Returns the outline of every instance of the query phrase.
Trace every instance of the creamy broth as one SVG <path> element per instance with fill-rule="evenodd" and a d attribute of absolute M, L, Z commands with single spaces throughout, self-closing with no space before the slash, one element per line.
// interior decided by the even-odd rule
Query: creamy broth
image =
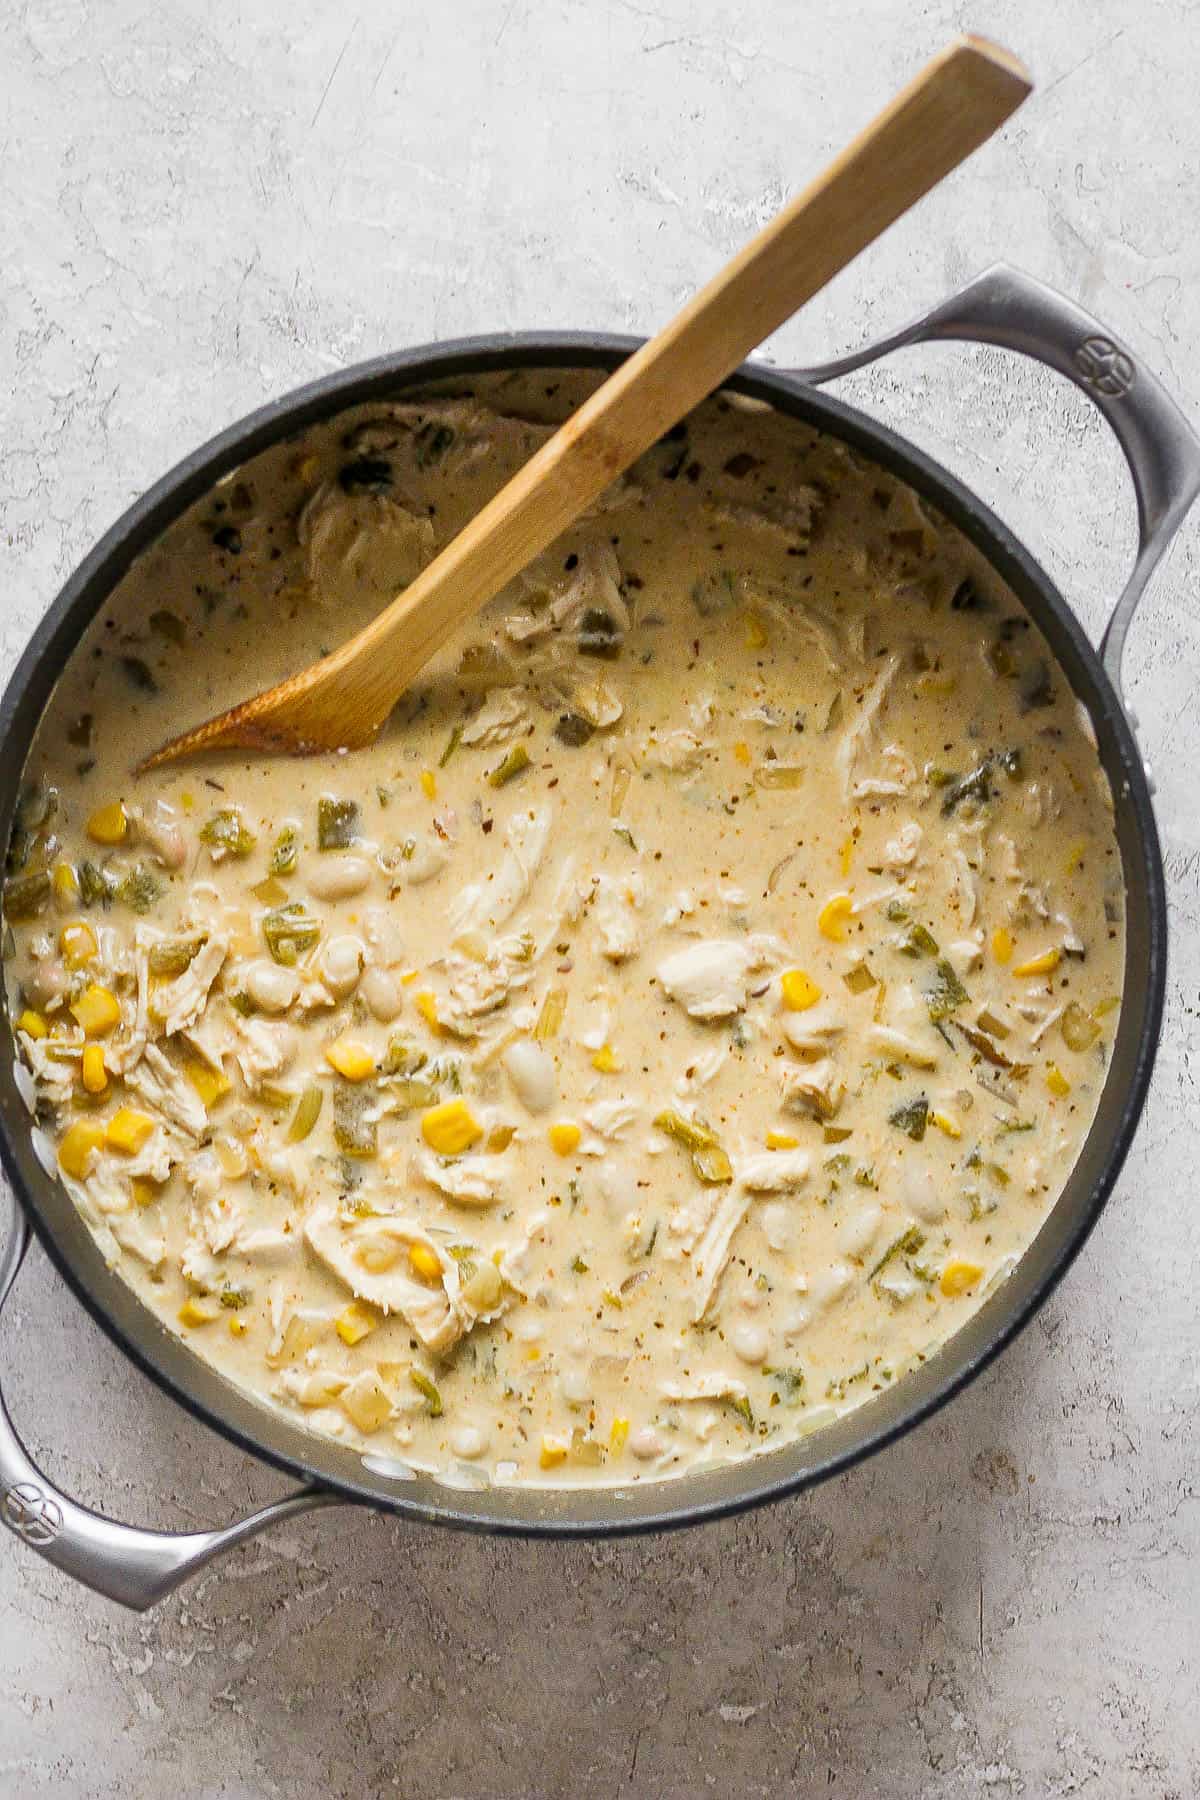
<path fill-rule="evenodd" d="M 1108 791 L 1088 723 L 1035 627 L 977 554 L 909 491 L 834 442 L 751 403 L 719 396 L 666 439 L 442 654 L 370 751 L 301 761 L 225 755 L 135 778 L 131 766 L 173 732 L 312 660 L 371 617 L 490 496 L 595 382 L 541 371 L 351 413 L 264 454 L 223 483 L 142 556 L 85 636 L 38 731 L 6 886 L 8 997 L 40 1130 L 98 1242 L 162 1323 L 233 1380 L 320 1432 L 439 1475 L 541 1484 L 649 1481 L 774 1448 L 893 1384 L 963 1323 L 1027 1248 L 1062 1189 L 1095 1112 L 1120 999 L 1124 896 Z"/>

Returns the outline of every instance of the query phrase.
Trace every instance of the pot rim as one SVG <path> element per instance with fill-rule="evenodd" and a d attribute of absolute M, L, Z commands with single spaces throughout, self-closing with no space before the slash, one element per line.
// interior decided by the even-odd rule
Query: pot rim
<path fill-rule="evenodd" d="M 1144 1105 L 1158 1041 L 1165 995 L 1167 915 L 1163 866 L 1148 783 L 1133 731 L 1098 655 L 1064 597 L 1022 543 L 966 485 L 897 432 L 784 371 L 751 361 L 721 384 L 845 442 L 925 497 L 978 548 L 1039 624 L 1076 695 L 1083 684 L 1114 794 L 1127 895 L 1141 889 L 1147 938 L 1139 964 L 1141 1019 L 1124 1042 L 1125 1006 L 1100 1104 L 1067 1186 L 1008 1278 L 920 1369 L 811 1436 L 709 1471 L 618 1487 L 548 1489 L 491 1487 L 476 1491 L 382 1476 L 340 1445 L 332 1448 L 363 1471 L 329 1469 L 331 1443 L 260 1403 L 251 1403 L 161 1325 L 118 1274 L 109 1273 L 132 1299 L 145 1329 L 126 1328 L 91 1288 L 36 1197 L 38 1185 L 57 1191 L 31 1151 L 27 1114 L 22 1143 L 6 1108 L 0 1112 L 0 1159 L 37 1237 L 76 1298 L 129 1359 L 190 1414 L 253 1456 L 331 1491 L 426 1522 L 525 1536 L 623 1536 L 703 1522 L 795 1493 L 863 1460 L 929 1417 L 976 1377 L 1015 1338 L 1061 1280 L 1090 1234 L 1120 1173 Z M 484 334 L 390 353 L 293 389 L 229 426 L 184 458 L 132 503 L 70 576 L 36 627 L 0 700 L 0 746 L 21 741 L 20 757 L 0 756 L 0 833 L 7 842 L 19 782 L 33 734 L 60 670 L 90 620 L 137 557 L 185 509 L 259 450 L 372 399 L 384 404 L 417 387 L 509 368 L 611 369 L 644 341 L 632 336 L 574 331 Z M 312 1457 L 265 1442 L 221 1404 L 217 1389 L 249 1417 L 285 1418 L 290 1440 L 312 1449 Z M 1064 1207 L 1108 1104 L 1114 1115 L 1097 1169 L 1067 1219 Z M 818 1439 L 828 1447 L 798 1468 L 785 1466 Z M 1058 1245 L 1034 1254 L 1057 1219 Z M 1123 1085 L 1110 1093 L 1122 1043 Z M 214 1377 L 184 1380 L 173 1364 Z M 13 1086 L 8 1067 L 0 1069 L 0 1089 Z M 97 1260 L 99 1248 L 78 1219 Z M 881 1405 L 901 1393 L 908 1404 Z M 1126 938 L 1126 988 L 1132 971 Z"/>

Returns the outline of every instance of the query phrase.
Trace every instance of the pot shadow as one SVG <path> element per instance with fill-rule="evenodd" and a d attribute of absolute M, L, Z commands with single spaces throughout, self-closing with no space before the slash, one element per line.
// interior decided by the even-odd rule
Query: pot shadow
<path fill-rule="evenodd" d="M 1042 1420 L 1059 1412 L 1066 1361 L 1048 1353 L 1062 1321 L 1056 1296 L 1020 1340 L 951 1406 L 868 1462 L 786 1502 L 684 1532 L 590 1543 L 532 1542 L 461 1534 L 347 1507 L 290 1522 L 214 1565 L 186 1590 L 140 1621 L 77 1589 L 25 1553 L 7 1579 L 10 1612 L 28 1608 L 30 1591 L 86 1624 L 85 1660 L 107 1652 L 113 1670 L 102 1673 L 140 1713 L 139 1742 L 160 1758 L 222 1718 L 222 1741 L 209 1754 L 243 1780 L 322 1782 L 334 1794 L 350 1765 L 356 1794 L 384 1791 L 402 1762 L 405 1792 L 469 1794 L 692 1793 L 735 1770 L 737 1792 L 826 1792 L 827 1770 L 912 1765 L 912 1781 L 961 1749 L 962 1683 L 984 1665 L 990 1563 L 1014 1549 L 1045 1437 Z M 11 1410 L 49 1471 L 82 1499 L 128 1520 L 178 1529 L 221 1523 L 280 1493 L 281 1480 L 190 1419 L 134 1370 L 78 1310 L 39 1254 L 22 1278 L 21 1305 L 6 1325 Z M 40 1332 L 37 1368 L 15 1351 L 25 1320 L 49 1316 L 60 1329 Z M 178 1664 L 205 1649 L 185 1682 Z"/>

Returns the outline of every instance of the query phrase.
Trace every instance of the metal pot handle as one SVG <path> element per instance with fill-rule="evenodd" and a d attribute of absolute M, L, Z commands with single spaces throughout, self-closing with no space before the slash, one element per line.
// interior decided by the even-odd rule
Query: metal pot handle
<path fill-rule="evenodd" d="M 1110 425 L 1125 455 L 1138 504 L 1139 543 L 1136 561 L 1103 634 L 1100 656 L 1115 690 L 1121 695 L 1121 662 L 1128 626 L 1154 569 L 1200 490 L 1200 438 L 1154 375 L 1119 339 L 1080 307 L 1040 281 L 1004 263 L 995 264 L 931 312 L 863 350 L 822 365 L 792 372 L 809 385 L 818 385 L 865 366 L 896 349 L 935 340 L 977 341 L 1027 354 L 1069 378 L 1094 403 Z"/>
<path fill-rule="evenodd" d="M 314 1507 L 337 1503 L 338 1497 L 316 1487 L 305 1488 L 221 1530 L 185 1533 L 160 1532 L 117 1523 L 80 1505 L 53 1486 L 29 1456 L 15 1430 L 0 1393 L 0 1522 L 43 1558 L 83 1584 L 133 1610 L 144 1611 L 203 1568 L 213 1558 L 277 1522 Z M 29 1244 L 29 1225 L 11 1192 L 0 1189 L 0 1215 L 5 1239 L 0 1254 L 0 1310 L 14 1281 Z"/>

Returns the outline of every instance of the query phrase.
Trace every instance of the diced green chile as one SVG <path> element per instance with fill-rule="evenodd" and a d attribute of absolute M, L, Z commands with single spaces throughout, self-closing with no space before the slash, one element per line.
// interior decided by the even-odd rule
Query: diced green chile
<path fill-rule="evenodd" d="M 421 1393 L 428 1403 L 430 1415 L 434 1417 L 440 1417 L 444 1411 L 442 1398 L 438 1388 L 431 1378 L 418 1369 L 410 1369 L 410 1379 L 413 1386 Z"/>
<path fill-rule="evenodd" d="M 125 876 L 116 887 L 116 899 L 138 914 L 147 914 L 165 894 L 165 886 L 153 868 L 145 862 L 139 862 Z"/>
<path fill-rule="evenodd" d="M 938 1024 L 970 999 L 968 993 L 951 964 L 945 959 L 940 959 L 936 964 L 934 985 L 924 991 L 931 1022 Z"/>
<path fill-rule="evenodd" d="M 667 1109 L 654 1118 L 655 1126 L 690 1151 L 693 1168 L 699 1180 L 707 1185 L 722 1185 L 732 1181 L 733 1171 L 731 1162 L 715 1133 L 701 1122 L 688 1119 L 673 1109 Z"/>
<path fill-rule="evenodd" d="M 299 846 L 298 835 L 294 828 L 286 827 L 280 834 L 273 847 L 269 864 L 270 874 L 276 877 L 293 874 L 298 866 Z"/>
<path fill-rule="evenodd" d="M 494 789 L 499 789 L 515 778 L 531 765 L 529 753 L 523 744 L 517 744 L 510 749 L 500 763 L 486 774 L 488 785 Z"/>
<path fill-rule="evenodd" d="M 333 1091 L 333 1133 L 338 1148 L 343 1154 L 356 1158 L 368 1158 L 376 1155 L 378 1148 L 378 1124 L 373 1112 L 376 1096 L 371 1088 L 347 1082 L 338 1082 Z"/>
<path fill-rule="evenodd" d="M 81 902 L 85 908 L 98 904 L 107 908 L 111 903 L 116 890 L 116 883 L 105 870 L 90 860 L 84 859 L 77 868 Z"/>
<path fill-rule="evenodd" d="M 314 1084 L 306 1088 L 301 1094 L 287 1131 L 287 1140 L 294 1143 L 302 1141 L 310 1135 L 322 1110 L 323 1090 Z"/>
<path fill-rule="evenodd" d="M 926 927 L 919 923 L 913 923 L 898 947 L 905 956 L 915 958 L 930 955 L 935 957 L 938 953 L 938 944 Z"/>
<path fill-rule="evenodd" d="M 322 795 L 318 801 L 318 847 L 322 852 L 348 848 L 354 841 L 358 833 L 359 809 L 356 802 Z"/>
<path fill-rule="evenodd" d="M 580 714 L 568 712 L 560 716 L 554 728 L 554 737 L 570 747 L 580 747 L 588 742 L 594 734 L 595 728 L 593 724 Z"/>
<path fill-rule="evenodd" d="M 929 1103 L 926 1096 L 922 1095 L 896 1108 L 889 1116 L 889 1123 L 903 1131 L 915 1142 L 920 1142 L 925 1136 L 929 1114 Z"/>
<path fill-rule="evenodd" d="M 319 921 L 309 913 L 302 902 L 291 902 L 266 914 L 262 921 L 263 935 L 272 958 L 283 966 L 293 966 L 302 954 L 316 944 L 320 935 Z"/>
<path fill-rule="evenodd" d="M 201 828 L 199 834 L 201 841 L 211 847 L 240 859 L 249 856 L 258 841 L 255 836 L 246 826 L 237 808 L 227 808 L 214 813 Z"/>
<path fill-rule="evenodd" d="M 967 800 L 982 805 L 991 798 L 992 792 L 990 780 L 993 759 L 989 757 L 966 775 L 951 782 L 946 790 L 941 809 L 943 817 L 951 816 L 958 806 Z"/>
<path fill-rule="evenodd" d="M 148 954 L 148 965 L 151 975 L 163 977 L 178 976 L 186 970 L 206 940 L 206 936 L 198 935 L 193 937 L 165 938 L 151 945 Z"/>
<path fill-rule="evenodd" d="M 43 870 L 14 877 L 5 883 L 3 892 L 4 914 L 10 920 L 24 920 L 36 916 L 49 898 L 51 885 L 48 871 Z"/>
<path fill-rule="evenodd" d="M 870 1272 L 868 1279 L 873 1280 L 898 1256 L 908 1257 L 917 1253 L 924 1246 L 926 1239 L 925 1235 L 917 1226 L 911 1226 L 891 1243 Z"/>

